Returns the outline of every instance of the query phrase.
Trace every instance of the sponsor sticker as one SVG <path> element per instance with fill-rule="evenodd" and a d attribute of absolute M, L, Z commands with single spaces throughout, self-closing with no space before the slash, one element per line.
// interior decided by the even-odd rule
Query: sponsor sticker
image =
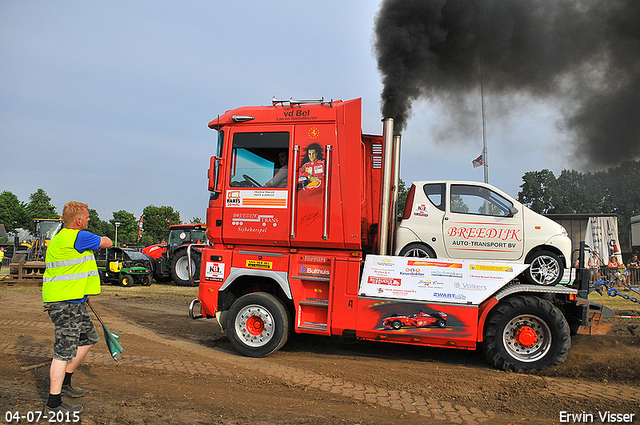
<path fill-rule="evenodd" d="M 249 268 L 262 269 L 266 269 L 271 270 L 273 267 L 273 263 L 268 261 L 252 260 L 246 260 L 246 267 Z"/>
<path fill-rule="evenodd" d="M 401 286 L 401 279 L 397 278 L 392 278 L 372 276 L 368 276 L 368 283 L 376 285 L 400 286 Z"/>
<path fill-rule="evenodd" d="M 411 266 L 422 266 L 435 267 L 458 268 L 462 268 L 462 264 L 460 263 L 439 262 L 437 261 L 415 260 L 409 260 L 407 264 Z"/>
<path fill-rule="evenodd" d="M 256 190 L 228 190 L 226 196 L 226 207 L 268 208 L 287 208 L 288 191 L 274 190 L 254 189 Z"/>
<path fill-rule="evenodd" d="M 487 285 L 483 285 L 475 283 L 465 282 L 455 282 L 453 286 L 457 289 L 468 291 L 486 291 L 487 289 Z"/>
<path fill-rule="evenodd" d="M 310 265 L 300 264 L 300 274 L 316 275 L 330 276 L 330 271 L 328 266 L 316 265 Z"/>
<path fill-rule="evenodd" d="M 513 271 L 513 267 L 508 266 L 504 266 L 486 265 L 470 264 L 470 270 L 480 271 L 503 272 L 512 273 Z"/>
<path fill-rule="evenodd" d="M 425 276 L 425 273 L 420 270 L 422 269 L 415 267 L 408 267 L 403 271 L 398 272 L 401 276 L 405 276 L 420 277 Z"/>
<path fill-rule="evenodd" d="M 432 276 L 442 277 L 453 278 L 462 278 L 463 274 L 462 273 L 444 270 L 432 270 L 430 274 Z"/>
<path fill-rule="evenodd" d="M 429 205 L 425 204 L 416 204 L 414 210 L 413 214 L 417 216 L 429 217 Z"/>
<path fill-rule="evenodd" d="M 304 260 L 302 261 L 319 263 L 324 263 L 328 261 L 326 257 L 314 256 L 305 256 L 301 258 Z"/>
<path fill-rule="evenodd" d="M 376 263 L 378 266 L 387 267 L 395 267 L 395 265 L 393 261 L 391 259 L 387 258 L 382 258 L 382 259 L 376 262 Z"/>
<path fill-rule="evenodd" d="M 434 292 L 433 295 L 434 298 L 437 299 L 449 300 L 462 301 L 466 300 L 466 295 L 462 294 L 443 292 Z"/>
<path fill-rule="evenodd" d="M 225 264 L 217 262 L 207 262 L 206 265 L 205 277 L 209 279 L 223 279 L 224 277 Z"/>

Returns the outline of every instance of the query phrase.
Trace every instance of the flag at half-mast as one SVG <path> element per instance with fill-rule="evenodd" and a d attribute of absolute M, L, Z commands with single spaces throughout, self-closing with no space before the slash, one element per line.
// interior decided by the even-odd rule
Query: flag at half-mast
<path fill-rule="evenodd" d="M 484 165 L 484 158 L 482 153 L 480 156 L 473 160 L 472 161 L 473 167 L 476 168 Z"/>

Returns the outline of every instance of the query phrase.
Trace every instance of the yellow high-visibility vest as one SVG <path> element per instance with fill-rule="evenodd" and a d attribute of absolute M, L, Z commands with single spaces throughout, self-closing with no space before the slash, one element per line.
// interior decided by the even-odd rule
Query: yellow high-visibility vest
<path fill-rule="evenodd" d="M 42 293 L 44 302 L 54 302 L 80 299 L 87 295 L 96 295 L 101 292 L 100 279 L 93 251 L 89 250 L 79 253 L 74 246 L 79 230 L 65 228 L 60 231 L 51 241 L 47 249 L 46 258 L 46 270 L 44 274 Z"/>

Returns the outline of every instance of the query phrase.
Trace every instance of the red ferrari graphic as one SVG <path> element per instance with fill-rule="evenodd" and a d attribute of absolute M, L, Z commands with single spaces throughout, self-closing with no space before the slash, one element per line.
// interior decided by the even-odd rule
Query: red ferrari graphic
<path fill-rule="evenodd" d="M 390 328 L 397 330 L 404 326 L 419 327 L 417 328 L 435 326 L 442 328 L 446 327 L 447 314 L 441 312 L 425 313 L 421 310 L 420 312 L 409 316 L 393 315 L 384 319 L 382 324 L 384 328 Z"/>

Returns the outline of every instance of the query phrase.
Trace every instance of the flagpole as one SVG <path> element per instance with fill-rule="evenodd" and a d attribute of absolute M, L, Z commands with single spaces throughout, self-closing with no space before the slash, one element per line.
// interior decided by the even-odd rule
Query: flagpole
<path fill-rule="evenodd" d="M 482 112 L 482 123 L 483 145 L 483 155 L 484 177 L 484 182 L 488 184 L 488 153 L 487 149 L 486 128 L 485 102 L 484 98 L 483 79 L 483 70 L 481 62 L 480 65 L 481 94 Z"/>

